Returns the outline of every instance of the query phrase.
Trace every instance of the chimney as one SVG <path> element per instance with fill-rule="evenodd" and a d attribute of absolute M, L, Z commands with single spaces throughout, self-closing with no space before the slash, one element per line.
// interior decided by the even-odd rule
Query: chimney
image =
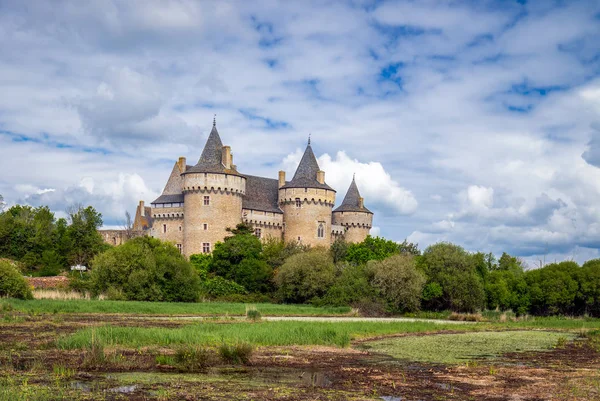
<path fill-rule="evenodd" d="M 145 204 L 143 200 L 140 200 L 139 205 L 140 211 L 140 215 L 141 217 L 145 217 Z"/>
<path fill-rule="evenodd" d="M 279 171 L 279 188 L 283 187 L 284 186 L 286 181 L 285 180 L 285 171 Z"/>
<path fill-rule="evenodd" d="M 325 172 L 321 170 L 320 169 L 317 173 L 317 180 L 320 184 L 324 184 L 325 182 Z"/>
<path fill-rule="evenodd" d="M 178 164 L 179 169 L 180 173 L 184 173 L 186 169 L 186 158 L 184 157 L 179 157 L 177 164 Z"/>
<path fill-rule="evenodd" d="M 361 197 L 359 199 L 359 208 L 362 208 L 360 209 L 364 208 L 364 199 L 365 198 Z"/>
<path fill-rule="evenodd" d="M 226 169 L 231 169 L 232 162 L 231 147 L 229 146 L 223 146 L 222 151 L 222 163 Z"/>

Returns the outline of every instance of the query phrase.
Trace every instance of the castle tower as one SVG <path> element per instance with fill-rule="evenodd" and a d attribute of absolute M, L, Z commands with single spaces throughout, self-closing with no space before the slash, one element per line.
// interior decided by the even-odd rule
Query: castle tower
<path fill-rule="evenodd" d="M 307 147 L 292 180 L 288 182 L 285 181 L 285 176 L 280 173 L 279 180 L 279 206 L 283 212 L 284 230 L 284 241 L 296 241 L 313 246 L 330 246 L 332 211 L 336 192 L 325 183 L 325 173 L 320 170 L 309 140 Z"/>
<path fill-rule="evenodd" d="M 184 197 L 182 193 L 183 183 L 183 179 L 181 175 L 186 170 L 186 160 L 182 156 L 174 165 L 168 180 L 161 195 L 151 203 L 151 216 L 150 220 L 151 226 L 151 235 L 164 241 L 174 243 L 181 252 L 183 247 L 184 206 L 183 208 Z M 144 205 L 140 205 L 139 209 Z"/>
<path fill-rule="evenodd" d="M 353 176 L 351 184 L 341 205 L 333 211 L 332 219 L 334 225 L 339 225 L 344 226 L 346 230 L 344 235 L 346 242 L 362 242 L 367 236 L 372 226 L 373 213 L 364 206 L 364 200 L 361 196 Z"/>
<path fill-rule="evenodd" d="M 238 172 L 233 162 L 230 146 L 223 146 L 214 121 L 213 126 L 198 163 L 194 166 L 189 168 L 182 174 L 183 180 L 183 187 L 185 224 L 183 228 L 183 253 L 188 257 L 193 254 L 212 252 L 215 243 L 223 240 L 228 234 L 226 228 L 233 228 L 242 221 L 242 199 L 246 189 L 246 178 Z"/>

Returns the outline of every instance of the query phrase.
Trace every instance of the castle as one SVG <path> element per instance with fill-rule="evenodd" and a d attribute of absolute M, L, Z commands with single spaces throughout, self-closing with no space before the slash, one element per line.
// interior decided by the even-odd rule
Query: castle
<path fill-rule="evenodd" d="M 187 256 L 198 253 L 211 253 L 216 242 L 221 242 L 230 234 L 225 230 L 243 222 L 252 226 L 257 237 L 264 239 L 270 237 L 315 246 L 328 246 L 336 239 L 342 237 L 349 242 L 359 242 L 365 239 L 372 226 L 373 213 L 365 207 L 354 178 L 340 206 L 333 210 L 336 193 L 325 181 L 325 172 L 320 169 L 309 140 L 304 154 L 292 179 L 286 182 L 285 172 L 280 170 L 278 180 L 239 173 L 234 163 L 230 146 L 223 146 L 214 120 L 213 126 L 198 163 L 192 166 L 186 164 L 186 159 L 182 156 L 175 163 L 162 194 L 147 207 L 141 201 L 136 212 L 135 224 L 149 230 L 152 236 L 175 244 L 181 252 Z"/>

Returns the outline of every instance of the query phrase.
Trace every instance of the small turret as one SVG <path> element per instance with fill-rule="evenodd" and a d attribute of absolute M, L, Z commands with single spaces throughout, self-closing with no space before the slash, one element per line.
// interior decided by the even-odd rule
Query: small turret
<path fill-rule="evenodd" d="M 362 242 L 367 236 L 372 226 L 373 213 L 364 206 L 364 199 L 361 197 L 354 176 L 344 199 L 339 207 L 334 210 L 332 216 L 333 224 L 344 226 L 346 230 L 345 235 L 346 242 Z"/>

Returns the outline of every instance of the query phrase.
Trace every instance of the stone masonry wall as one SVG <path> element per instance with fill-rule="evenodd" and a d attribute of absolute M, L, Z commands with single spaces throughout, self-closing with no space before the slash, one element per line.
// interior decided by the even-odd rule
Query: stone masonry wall
<path fill-rule="evenodd" d="M 185 174 L 184 191 L 184 209 L 185 217 L 183 251 L 186 256 L 203 252 L 203 243 L 210 243 L 210 251 L 212 251 L 216 242 L 222 242 L 226 236 L 230 235 L 225 228 L 233 228 L 242 221 L 242 196 L 245 192 L 245 178 L 237 176 L 221 174 L 210 174 L 198 173 L 198 174 Z M 209 196 L 209 205 L 204 204 L 204 196 Z"/>
<path fill-rule="evenodd" d="M 341 225 L 347 228 L 344 237 L 347 242 L 362 242 L 367 236 L 372 226 L 372 221 L 373 215 L 368 213 L 360 212 L 334 212 L 332 218 L 333 224 Z"/>

